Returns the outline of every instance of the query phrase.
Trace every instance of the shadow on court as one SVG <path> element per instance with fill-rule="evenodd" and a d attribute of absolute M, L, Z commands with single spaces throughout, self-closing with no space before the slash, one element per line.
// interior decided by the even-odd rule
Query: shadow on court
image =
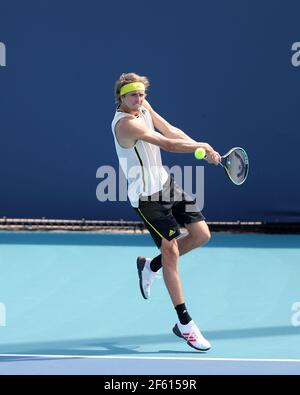
<path fill-rule="evenodd" d="M 64 341 L 42 342 L 36 343 L 0 344 L 1 354 L 37 354 L 60 355 L 92 356 L 95 355 L 101 356 L 122 355 L 140 355 L 169 353 L 178 354 L 190 354 L 192 353 L 199 354 L 199 352 L 192 350 L 176 351 L 176 343 L 181 344 L 182 340 L 178 339 L 172 334 L 162 334 L 160 335 L 152 335 L 128 336 L 112 338 L 92 339 L 80 339 Z M 278 327 L 268 327 L 241 329 L 210 331 L 205 331 L 204 335 L 211 340 L 227 339 L 250 338 L 286 336 L 300 336 L 300 329 L 292 326 L 280 326 Z M 174 350 L 140 351 L 139 348 L 146 345 L 165 345 L 170 343 L 174 343 Z M 2 356 L 0 361 L 9 360 L 24 360 L 24 357 L 19 357 L 15 356 L 11 357 Z"/>

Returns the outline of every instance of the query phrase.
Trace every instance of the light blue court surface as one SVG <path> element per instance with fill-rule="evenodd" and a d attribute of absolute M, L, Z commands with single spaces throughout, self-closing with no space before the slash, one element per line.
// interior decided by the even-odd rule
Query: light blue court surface
<path fill-rule="evenodd" d="M 161 277 L 153 284 L 151 300 L 144 300 L 140 294 L 136 269 L 136 255 L 156 256 L 158 252 L 149 235 L 131 234 L 1 232 L 0 240 L 0 374 L 248 374 L 300 374 L 300 235 L 214 234 L 209 244 L 180 258 L 180 271 L 189 312 L 212 344 L 212 350 L 203 354 L 192 349 L 171 332 L 177 317 Z"/>

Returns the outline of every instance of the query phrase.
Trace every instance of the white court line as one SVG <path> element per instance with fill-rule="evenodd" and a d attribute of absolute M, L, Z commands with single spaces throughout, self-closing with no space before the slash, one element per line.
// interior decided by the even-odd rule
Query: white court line
<path fill-rule="evenodd" d="M 199 357 L 194 358 L 188 357 L 154 357 L 148 356 L 150 357 L 136 356 L 108 356 L 86 355 L 59 355 L 49 354 L 51 355 L 45 354 L 0 354 L 0 357 L 26 357 L 49 358 L 75 358 L 98 359 L 136 359 L 141 360 L 139 359 L 148 360 L 183 360 L 206 361 L 227 361 L 250 362 L 300 362 L 300 359 L 275 359 L 253 358 L 203 358 Z"/>

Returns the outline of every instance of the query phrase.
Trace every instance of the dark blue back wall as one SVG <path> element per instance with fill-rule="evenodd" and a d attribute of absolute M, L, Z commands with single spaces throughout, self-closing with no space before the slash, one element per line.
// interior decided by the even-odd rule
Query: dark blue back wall
<path fill-rule="evenodd" d="M 64 0 L 0 0 L 0 41 L 6 46 L 6 66 L 0 67 L 0 121 L 1 143 L 0 166 L 0 216 L 37 218 L 138 219 L 128 203 L 98 202 L 95 189 L 101 180 L 96 178 L 96 170 L 103 165 L 118 167 L 110 126 L 114 111 L 113 84 L 122 72 L 134 71 L 149 77 L 151 84 L 148 97 L 153 106 L 173 124 L 181 128 L 198 141 L 206 141 L 222 154 L 235 145 L 243 146 L 247 149 L 251 162 L 249 178 L 243 186 L 237 187 L 229 183 L 220 167 L 205 165 L 205 198 L 204 213 L 208 221 L 219 220 L 300 221 L 299 145 L 300 67 L 291 61 L 293 54 L 296 60 L 300 57 L 292 49 L 293 43 L 300 42 L 300 2 L 295 0 L 189 0 L 184 2 L 175 0 L 130 1 Z M 191 155 L 161 152 L 166 165 L 199 165 Z"/>

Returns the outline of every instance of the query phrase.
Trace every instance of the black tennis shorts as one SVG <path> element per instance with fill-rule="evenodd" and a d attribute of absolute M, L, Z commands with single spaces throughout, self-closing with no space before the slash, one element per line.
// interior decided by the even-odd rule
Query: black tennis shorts
<path fill-rule="evenodd" d="M 169 241 L 178 238 L 182 235 L 180 231 L 180 226 L 184 226 L 191 223 L 205 220 L 205 218 L 197 207 L 194 199 L 193 199 L 185 192 L 181 188 L 174 180 L 174 176 L 170 176 L 164 185 L 162 190 L 150 196 L 142 196 L 139 201 L 139 207 L 133 209 L 138 213 L 159 249 L 161 247 L 162 239 L 163 237 Z"/>

